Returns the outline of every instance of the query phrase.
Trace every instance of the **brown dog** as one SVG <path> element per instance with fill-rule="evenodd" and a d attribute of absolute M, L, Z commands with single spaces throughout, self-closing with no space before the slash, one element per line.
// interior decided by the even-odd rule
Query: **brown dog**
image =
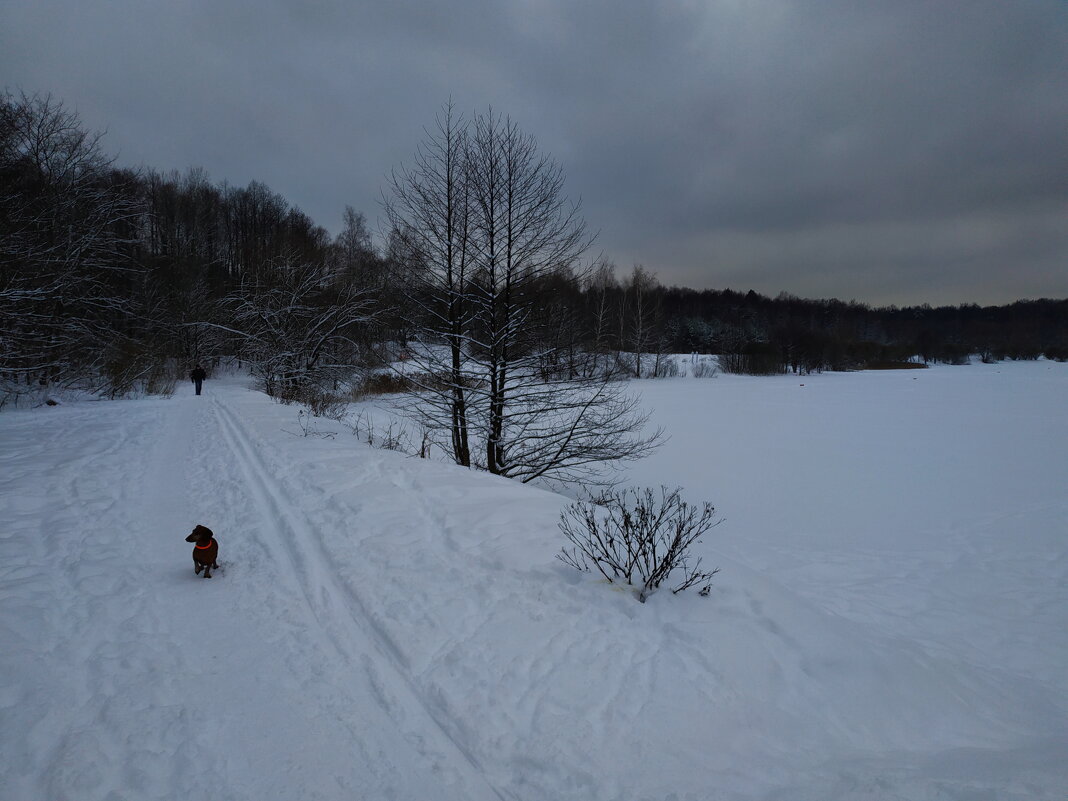
<path fill-rule="evenodd" d="M 197 525 L 192 532 L 186 539 L 187 542 L 196 542 L 192 556 L 194 563 L 195 573 L 199 575 L 202 569 L 204 573 L 204 578 L 211 578 L 210 569 L 217 569 L 218 544 L 211 530 L 202 525 Z"/>

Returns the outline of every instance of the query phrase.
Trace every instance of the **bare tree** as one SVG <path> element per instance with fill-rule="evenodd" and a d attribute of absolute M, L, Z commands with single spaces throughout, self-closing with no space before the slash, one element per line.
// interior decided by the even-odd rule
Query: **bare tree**
<path fill-rule="evenodd" d="M 535 310 L 546 301 L 540 287 L 562 271 L 573 271 L 591 242 L 576 204 L 571 204 L 563 193 L 564 174 L 557 164 L 539 152 L 535 138 L 521 131 L 513 121 L 490 113 L 476 115 L 467 155 L 467 175 L 471 185 L 472 215 L 476 262 L 474 289 L 476 356 L 486 376 L 485 388 L 480 394 L 484 410 L 485 468 L 494 474 L 515 475 L 515 464 L 508 453 L 530 429 L 515 418 L 535 413 L 529 400 L 546 397 L 540 392 L 527 392 L 529 385 L 537 380 L 537 366 L 548 339 L 537 331 Z"/>
<path fill-rule="evenodd" d="M 340 271 L 356 284 L 370 287 L 379 285 L 382 278 L 379 274 L 379 260 L 372 244 L 370 232 L 363 214 L 354 210 L 351 206 L 345 206 L 343 228 L 334 241 L 335 254 L 340 262 Z"/>
<path fill-rule="evenodd" d="M 418 347 L 408 349 L 413 368 L 408 375 L 415 394 L 407 408 L 430 432 L 448 430 L 448 450 L 459 465 L 471 466 L 468 400 L 467 389 L 479 379 L 470 373 L 467 355 L 471 313 L 469 268 L 470 260 L 468 221 L 469 195 L 464 170 L 467 124 L 448 104 L 437 119 L 435 132 L 430 132 L 417 153 L 414 168 L 393 173 L 391 181 L 392 197 L 385 205 L 391 222 L 396 264 L 404 277 L 399 283 L 404 289 L 411 328 L 420 332 Z"/>
<path fill-rule="evenodd" d="M 131 254 L 137 236 L 136 175 L 115 170 L 99 148 L 100 134 L 85 131 L 77 115 L 49 96 L 20 94 L 0 96 L 0 371 L 11 384 L 100 377 L 108 346 L 131 320 L 128 288 L 138 272 Z"/>
<path fill-rule="evenodd" d="M 590 369 L 597 373 L 607 370 L 614 370 L 616 365 L 610 362 L 607 357 L 610 350 L 612 311 L 612 295 L 619 293 L 620 287 L 615 275 L 615 265 L 607 261 L 602 261 L 596 265 L 587 277 L 585 284 L 585 293 L 591 305 L 588 315 L 591 320 L 590 344 L 592 349 L 592 358 L 588 361 Z"/>
<path fill-rule="evenodd" d="M 427 430 L 449 430 L 454 460 L 527 482 L 536 479 L 593 482 L 603 463 L 636 458 L 658 442 L 660 434 L 641 435 L 646 419 L 610 375 L 579 366 L 580 326 L 564 299 L 572 292 L 577 306 L 586 269 L 581 260 L 591 241 L 576 206 L 563 195 L 563 173 L 512 120 L 491 114 L 476 114 L 469 126 L 456 122 L 449 106 L 418 153 L 414 169 L 394 174 L 387 208 L 394 231 L 405 242 L 409 260 L 418 265 L 411 295 L 421 318 L 421 343 L 412 356 L 417 368 L 409 372 L 413 391 L 404 406 Z"/>
<path fill-rule="evenodd" d="M 415 369 L 410 376 L 416 396 L 407 408 L 430 431 L 448 429 L 450 455 L 460 465 L 471 466 L 470 426 L 468 406 L 468 390 L 482 379 L 472 371 L 468 355 L 473 316 L 471 289 L 470 183 L 467 167 L 467 123 L 454 112 L 451 102 L 444 108 L 416 154 L 413 168 L 393 172 L 385 208 L 392 227 L 393 262 L 404 272 L 404 285 L 412 326 L 422 331 L 420 346 L 409 351 Z"/>
<path fill-rule="evenodd" d="M 270 279 L 232 295 L 229 301 L 235 332 L 244 340 L 242 354 L 252 363 L 254 373 L 261 378 L 268 394 L 294 399 L 310 387 L 320 387 L 349 377 L 362 366 L 361 343 L 363 331 L 374 322 L 373 299 L 369 292 L 350 283 L 323 264 L 292 259 L 270 265 Z"/>
<path fill-rule="evenodd" d="M 623 295 L 621 299 L 620 318 L 621 341 L 634 355 L 634 377 L 643 378 L 642 365 L 643 354 L 656 350 L 658 357 L 660 351 L 656 329 L 659 316 L 658 303 L 656 293 L 658 282 L 654 274 L 641 265 L 635 265 L 630 275 L 623 285 Z M 660 368 L 658 359 L 656 367 Z"/>

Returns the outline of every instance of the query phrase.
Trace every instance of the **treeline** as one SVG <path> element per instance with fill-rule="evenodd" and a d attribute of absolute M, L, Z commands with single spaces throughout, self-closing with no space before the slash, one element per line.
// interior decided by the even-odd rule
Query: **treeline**
<path fill-rule="evenodd" d="M 1062 361 L 1068 360 L 1068 299 L 1021 300 L 1008 305 L 982 307 L 972 304 L 933 308 L 929 306 L 873 308 L 865 304 L 835 300 L 805 300 L 784 293 L 773 299 L 751 291 L 671 289 L 656 289 L 664 348 L 676 352 L 698 351 L 733 356 L 733 363 L 746 372 L 801 372 L 892 367 L 912 359 L 962 365 L 975 355 L 987 362 L 1036 359 L 1041 356 Z"/>
<path fill-rule="evenodd" d="M 290 388 L 307 379 L 327 380 L 365 361 L 377 338 L 389 331 L 389 317 L 379 300 L 389 271 L 374 249 L 362 215 L 347 209 L 344 230 L 335 237 L 260 182 L 242 188 L 212 183 L 201 170 L 166 174 L 117 168 L 100 148 L 99 135 L 88 132 L 75 114 L 49 96 L 0 95 L 0 404 L 41 386 L 78 385 L 113 396 L 165 388 L 195 363 L 209 364 L 223 355 L 239 355 L 253 362 L 270 389 Z"/>
<path fill-rule="evenodd" d="M 441 369 L 452 372 L 443 394 L 478 385 L 484 370 L 494 382 L 538 375 L 543 382 L 601 374 L 664 375 L 670 368 L 667 352 L 722 353 L 724 365 L 747 373 L 881 367 L 914 358 L 957 363 L 978 352 L 986 359 L 1068 358 L 1068 300 L 1035 300 L 999 307 L 873 309 L 862 304 L 662 287 L 652 272 L 637 266 L 621 277 L 610 264 L 580 265 L 586 245 L 581 220 L 561 195 L 562 173 L 510 124 L 482 118 L 483 138 L 462 136 L 455 156 L 466 175 L 449 175 L 447 190 L 492 204 L 515 194 L 498 194 L 498 158 L 525 157 L 530 199 L 519 211 L 542 237 L 533 245 L 497 226 L 492 208 L 471 205 L 462 220 L 420 218 L 451 198 L 434 196 L 453 156 L 433 151 L 442 137 L 428 139 L 422 170 L 395 175 L 386 241 L 376 248 L 362 214 L 348 207 L 343 228 L 335 237 L 261 182 L 239 187 L 213 182 L 197 168 L 180 174 L 118 168 L 75 114 L 47 95 L 0 95 L 0 404 L 43 386 L 78 385 L 112 396 L 165 389 L 194 365 L 232 354 L 248 360 L 268 391 L 282 396 L 337 383 L 410 349 L 412 342 L 452 348 Z M 537 259 L 504 264 L 495 254 L 502 244 L 526 247 Z M 490 393 L 486 414 L 501 437 L 501 396 Z M 461 247 L 467 248 L 466 265 L 443 260 L 439 247 Z M 480 372 L 466 376 L 457 364 L 470 358 Z M 470 225 L 461 232 L 434 229 L 438 225 Z M 504 457 L 486 456 L 495 467 Z"/>
<path fill-rule="evenodd" d="M 599 264 L 581 284 L 560 290 L 578 312 L 578 319 L 558 329 L 562 336 L 571 336 L 572 325 L 577 331 L 585 351 L 610 354 L 621 370 L 635 377 L 657 377 L 673 374 L 674 362 L 661 357 L 671 353 L 719 354 L 721 366 L 728 371 L 755 374 L 893 368 L 915 363 L 966 364 L 974 356 L 988 363 L 1004 360 L 1033 360 L 1042 356 L 1060 361 L 1068 360 L 1068 299 L 1021 300 L 1008 305 L 983 307 L 972 304 L 949 307 L 874 307 L 853 301 L 803 299 L 784 293 L 773 299 L 753 291 L 701 290 L 661 286 L 653 274 L 640 265 L 620 277 L 612 264 Z"/>

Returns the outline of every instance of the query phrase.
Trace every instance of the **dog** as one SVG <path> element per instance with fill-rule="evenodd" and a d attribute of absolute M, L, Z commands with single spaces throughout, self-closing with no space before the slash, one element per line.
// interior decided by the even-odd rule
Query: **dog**
<path fill-rule="evenodd" d="M 197 525 L 186 539 L 186 542 L 196 542 L 192 554 L 195 572 L 198 576 L 203 569 L 204 578 L 211 578 L 210 569 L 218 569 L 217 559 L 218 551 L 218 543 L 211 530 L 202 525 Z"/>

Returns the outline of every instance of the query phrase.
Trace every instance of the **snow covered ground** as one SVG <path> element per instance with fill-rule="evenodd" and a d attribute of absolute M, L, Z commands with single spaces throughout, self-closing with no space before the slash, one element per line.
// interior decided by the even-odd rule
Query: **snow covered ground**
<path fill-rule="evenodd" d="M 527 486 L 365 446 L 340 425 L 317 423 L 335 438 L 301 437 L 294 408 L 275 404 L 234 377 L 207 382 L 203 397 L 86 403 L 0 415 L 0 799 L 26 799 L 652 799 L 908 800 L 1064 799 L 1068 787 L 1068 366 L 1041 362 L 802 377 L 679 379 L 634 384 L 673 439 L 658 454 L 629 468 L 632 483 L 683 485 L 690 500 L 711 499 L 725 519 L 702 546 L 707 562 L 722 567 L 710 596 L 657 594 L 646 604 L 557 562 L 557 514 L 567 499 Z M 186 535 L 197 522 L 217 532 L 223 569 L 210 581 L 194 577 Z"/>

